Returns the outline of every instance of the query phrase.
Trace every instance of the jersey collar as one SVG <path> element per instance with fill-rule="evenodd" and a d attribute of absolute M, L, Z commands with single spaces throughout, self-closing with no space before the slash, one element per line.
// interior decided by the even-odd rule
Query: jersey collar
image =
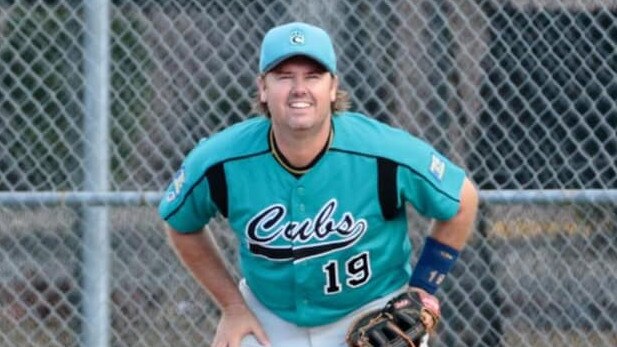
<path fill-rule="evenodd" d="M 292 174 L 297 177 L 301 176 L 310 170 L 310 168 L 314 166 L 330 147 L 332 143 L 334 134 L 333 127 L 331 125 L 330 133 L 326 142 L 323 148 L 311 162 L 307 165 L 303 167 L 297 167 L 291 164 L 285 157 L 281 152 L 277 145 L 272 128 L 270 128 L 268 136 L 269 146 L 271 152 L 275 159 L 284 169 Z"/>

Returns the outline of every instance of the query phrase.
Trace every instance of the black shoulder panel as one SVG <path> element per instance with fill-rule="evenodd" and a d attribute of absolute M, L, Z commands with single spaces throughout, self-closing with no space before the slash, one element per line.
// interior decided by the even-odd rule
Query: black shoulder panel
<path fill-rule="evenodd" d="M 397 163 L 388 159 L 379 157 L 377 158 L 378 178 L 378 188 L 379 200 L 381 207 L 383 217 L 387 220 L 393 219 L 395 217 L 401 212 L 397 205 Z"/>
<path fill-rule="evenodd" d="M 217 206 L 221 214 L 226 218 L 228 217 L 228 201 L 227 186 L 224 168 L 224 166 L 222 162 L 211 167 L 206 171 L 206 175 L 208 182 L 211 194 L 212 199 Z"/>

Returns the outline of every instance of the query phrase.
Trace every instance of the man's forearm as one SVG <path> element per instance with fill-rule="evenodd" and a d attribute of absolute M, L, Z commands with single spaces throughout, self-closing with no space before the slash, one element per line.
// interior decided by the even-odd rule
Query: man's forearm
<path fill-rule="evenodd" d="M 206 289 L 220 307 L 223 308 L 244 303 L 241 295 L 233 279 L 227 269 L 210 234 L 204 231 L 196 233 L 186 234 L 182 234 L 175 231 L 168 226 L 167 233 L 170 241 L 174 249 L 185 266 L 199 283 Z"/>
<path fill-rule="evenodd" d="M 436 221 L 430 236 L 426 240 L 409 282 L 410 286 L 421 288 L 431 294 L 435 293 L 439 286 L 453 266 L 458 258 L 460 253 L 470 236 L 477 211 L 478 199 L 477 190 L 467 178 L 464 182 L 460 195 L 461 202 L 457 213 L 454 217 L 447 221 Z"/>

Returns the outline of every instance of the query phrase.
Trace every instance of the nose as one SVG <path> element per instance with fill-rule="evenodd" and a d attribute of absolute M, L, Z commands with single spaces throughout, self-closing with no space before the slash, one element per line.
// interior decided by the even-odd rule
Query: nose
<path fill-rule="evenodd" d="M 306 95 L 307 93 L 306 82 L 305 84 L 304 78 L 300 77 L 296 77 L 298 78 L 294 78 L 294 80 L 291 91 L 292 95 L 297 96 Z"/>

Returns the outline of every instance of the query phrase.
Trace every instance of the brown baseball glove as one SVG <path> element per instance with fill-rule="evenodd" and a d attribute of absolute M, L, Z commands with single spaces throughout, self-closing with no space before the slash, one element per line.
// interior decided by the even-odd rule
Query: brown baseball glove
<path fill-rule="evenodd" d="M 352 347 L 377 347 L 382 346 L 405 347 L 418 347 L 422 338 L 434 330 L 440 317 L 439 303 L 437 298 L 421 290 L 411 289 L 389 301 L 384 308 L 368 312 L 361 315 L 351 324 L 346 337 L 348 345 Z"/>

